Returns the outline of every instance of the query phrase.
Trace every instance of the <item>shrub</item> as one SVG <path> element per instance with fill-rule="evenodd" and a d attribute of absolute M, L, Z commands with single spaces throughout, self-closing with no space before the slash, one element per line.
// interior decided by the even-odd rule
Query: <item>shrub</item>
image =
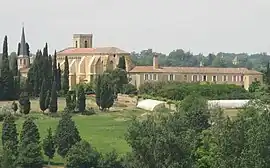
<path fill-rule="evenodd" d="M 129 83 L 130 84 L 124 84 L 122 89 L 121 90 L 122 95 L 123 94 L 127 94 L 130 95 L 131 94 L 136 95 L 137 94 L 137 90 L 135 86 Z"/>
<path fill-rule="evenodd" d="M 247 91 L 242 87 L 231 84 L 208 84 L 188 83 L 174 82 L 176 81 L 172 82 L 156 82 L 146 83 L 140 86 L 139 91 L 140 94 L 143 94 L 142 98 L 149 98 L 153 97 L 154 98 L 159 97 L 159 99 L 165 101 L 166 99 L 175 100 L 182 100 L 187 96 L 193 93 L 197 93 L 196 94 L 204 97 L 211 100 L 232 99 L 248 99 L 252 98 L 252 94 Z M 147 95 L 149 96 L 144 96 Z"/>
<path fill-rule="evenodd" d="M 8 114 L 12 114 L 13 110 L 10 106 L 6 105 L 1 107 L 0 108 L 0 121 L 3 121 L 6 115 L 7 116 Z"/>
<path fill-rule="evenodd" d="M 89 107 L 91 108 L 88 108 L 80 114 L 84 115 L 92 115 L 96 113 L 93 107 Z"/>

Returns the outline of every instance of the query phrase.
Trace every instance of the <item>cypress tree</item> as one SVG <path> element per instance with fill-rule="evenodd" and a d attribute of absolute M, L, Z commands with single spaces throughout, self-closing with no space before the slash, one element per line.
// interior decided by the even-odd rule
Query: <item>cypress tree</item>
<path fill-rule="evenodd" d="M 72 100 L 71 95 L 69 91 L 66 95 L 66 108 L 68 111 L 72 111 L 75 110 L 71 108 L 73 107 L 72 104 L 73 103 Z"/>
<path fill-rule="evenodd" d="M 26 92 L 26 88 L 20 95 L 19 101 L 20 107 L 20 112 L 23 114 L 29 114 L 31 106 L 31 103 L 29 99 L 29 95 L 27 91 Z"/>
<path fill-rule="evenodd" d="M 31 117 L 27 117 L 27 118 L 24 122 L 22 128 L 20 136 L 20 144 L 22 145 L 26 145 L 30 143 L 38 143 L 39 145 L 40 141 L 40 136 L 39 131 L 37 125 L 36 125 Z"/>
<path fill-rule="evenodd" d="M 50 101 L 49 110 L 51 113 L 56 113 L 58 109 L 57 100 L 57 87 L 56 89 L 57 85 L 56 87 L 56 82 L 54 81 L 52 86 L 51 97 Z"/>
<path fill-rule="evenodd" d="M 55 141 L 57 148 L 57 153 L 64 158 L 71 147 L 75 144 L 81 140 L 81 138 L 78 131 L 76 126 L 73 120 L 72 119 L 70 114 L 65 112 L 62 116 L 62 117 L 59 121 L 58 125 L 56 129 L 55 137 Z"/>
<path fill-rule="evenodd" d="M 60 74 L 62 73 L 60 67 L 60 63 L 58 63 L 57 76 L 57 83 L 58 85 L 57 88 L 58 86 L 57 90 L 60 91 L 61 89 L 61 79 L 62 75 Z"/>
<path fill-rule="evenodd" d="M 47 68 L 48 74 L 47 89 L 47 90 L 51 90 L 52 87 L 50 86 L 52 86 L 53 78 L 52 61 L 52 57 L 50 54 L 48 57 L 48 67 Z"/>
<path fill-rule="evenodd" d="M 45 105 L 46 109 L 48 109 L 50 105 L 51 96 L 51 92 L 49 89 L 46 93 Z"/>
<path fill-rule="evenodd" d="M 83 112 L 85 111 L 86 103 L 86 99 L 84 89 L 85 88 L 81 85 L 79 85 L 77 93 L 77 105 L 79 112 Z"/>
<path fill-rule="evenodd" d="M 8 114 L 4 119 L 4 121 L 2 125 L 2 146 L 5 147 L 5 146 L 9 148 L 14 156 L 18 155 L 17 154 L 18 140 L 18 135 L 16 126 L 15 121 L 15 119 L 12 114 Z"/>
<path fill-rule="evenodd" d="M 100 109 L 103 110 L 110 108 L 113 104 L 114 102 L 114 88 L 112 83 L 112 80 L 109 74 L 105 74 L 101 76 L 100 76 L 97 82 L 96 87 L 96 102 Z"/>
<path fill-rule="evenodd" d="M 63 85 L 62 87 L 65 95 L 68 91 L 69 89 L 69 65 L 67 56 L 65 56 L 64 68 L 63 77 Z"/>
<path fill-rule="evenodd" d="M 26 47 L 27 55 L 30 56 L 30 47 L 28 43 L 26 43 Z"/>
<path fill-rule="evenodd" d="M 57 83 L 57 63 L 56 54 L 56 50 L 53 57 L 52 71 L 53 69 L 53 78 Z"/>
<path fill-rule="evenodd" d="M 122 56 L 119 58 L 119 62 L 117 67 L 121 69 L 127 70 L 126 69 L 126 65 L 125 58 L 126 57 Z"/>
<path fill-rule="evenodd" d="M 41 89 L 39 97 L 39 101 L 40 109 L 44 114 L 44 112 L 47 108 L 46 107 L 46 98 L 47 94 L 46 89 L 46 80 L 44 79 L 42 83 Z"/>
<path fill-rule="evenodd" d="M 17 161 L 19 166 L 21 167 L 38 168 L 42 168 L 43 166 L 43 159 L 40 144 L 39 146 L 40 141 L 40 137 L 37 125 L 33 122 L 35 121 L 29 117 L 24 121 L 20 137 L 20 150 L 19 155 Z"/>
<path fill-rule="evenodd" d="M 101 96 L 101 77 L 102 76 L 98 75 L 95 81 L 96 85 L 95 83 L 95 93 L 96 97 L 95 95 L 96 101 L 96 103 L 99 108 L 100 108 Z"/>
<path fill-rule="evenodd" d="M 11 71 L 10 68 L 9 60 L 8 55 L 8 49 L 7 36 L 5 36 L 3 46 L 2 63 L 1 75 L 2 91 L 2 96 L 1 96 L 3 100 L 12 100 L 14 97 L 14 79 Z"/>
<path fill-rule="evenodd" d="M 44 153 L 48 158 L 48 165 L 50 165 L 50 160 L 53 159 L 56 149 L 55 148 L 54 137 L 53 137 L 51 128 L 49 128 L 47 134 L 47 135 L 43 141 L 43 147 Z"/>
<path fill-rule="evenodd" d="M 17 53 L 18 57 L 20 54 L 20 48 L 21 44 L 19 42 L 18 44 L 18 48 Z"/>

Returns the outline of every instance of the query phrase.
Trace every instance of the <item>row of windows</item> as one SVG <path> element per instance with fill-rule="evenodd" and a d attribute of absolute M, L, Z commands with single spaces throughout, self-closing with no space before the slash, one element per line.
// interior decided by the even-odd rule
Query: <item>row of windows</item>
<path fill-rule="evenodd" d="M 212 76 L 211 82 L 212 81 L 214 82 L 218 81 L 218 80 L 225 82 L 229 81 L 229 77 L 226 75 L 221 76 L 221 79 L 222 80 L 218 79 L 220 78 L 220 76 L 215 76 L 216 75 Z M 207 76 L 208 75 L 202 75 L 200 80 L 200 76 L 198 75 L 192 75 L 192 81 L 196 82 L 197 81 L 208 81 Z M 243 75 L 239 76 L 235 75 L 233 76 L 232 77 L 232 81 L 235 82 L 243 82 L 244 80 L 244 79 Z"/>
<path fill-rule="evenodd" d="M 204 81 L 208 81 L 207 76 L 208 75 L 192 75 L 192 80 L 193 82 Z M 212 82 L 216 82 L 216 81 L 220 80 L 224 82 L 225 82 L 229 81 L 229 77 L 226 75 L 222 76 L 221 78 L 223 79 L 219 79 L 220 77 L 221 76 L 217 76 L 215 75 L 210 78 L 212 78 L 211 80 Z M 158 80 L 158 75 L 156 74 L 144 74 L 144 80 Z M 235 82 L 242 82 L 244 81 L 244 77 L 243 75 L 239 76 L 235 75 L 233 76 L 232 77 L 232 81 Z M 169 74 L 168 77 L 168 81 L 172 81 L 175 80 L 175 74 Z M 184 80 L 187 80 L 187 75 L 184 75 Z"/>

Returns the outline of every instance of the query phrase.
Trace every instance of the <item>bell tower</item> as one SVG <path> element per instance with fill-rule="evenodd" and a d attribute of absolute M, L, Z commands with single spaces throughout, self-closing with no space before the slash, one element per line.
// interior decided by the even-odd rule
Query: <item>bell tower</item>
<path fill-rule="evenodd" d="M 92 45 L 93 35 L 91 34 L 74 34 L 73 37 L 73 47 L 76 48 L 90 48 L 94 47 Z"/>
<path fill-rule="evenodd" d="M 24 25 L 22 28 L 21 41 L 19 46 L 19 48 L 20 46 L 18 55 L 17 60 L 18 69 L 25 68 L 29 68 L 30 64 L 30 59 L 28 53 L 28 49 L 25 38 Z"/>

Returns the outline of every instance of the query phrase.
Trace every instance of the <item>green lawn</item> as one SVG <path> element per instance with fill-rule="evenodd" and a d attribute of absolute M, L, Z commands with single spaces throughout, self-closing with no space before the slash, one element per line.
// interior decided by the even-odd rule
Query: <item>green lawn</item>
<path fill-rule="evenodd" d="M 81 137 L 91 143 L 91 145 L 99 151 L 103 153 L 112 151 L 114 149 L 120 154 L 124 154 L 131 150 L 125 140 L 125 133 L 131 118 L 133 115 L 139 116 L 146 111 L 128 107 L 124 108 L 115 107 L 109 112 L 97 112 L 97 114 L 89 116 L 75 115 L 73 116 L 73 120 L 74 120 L 80 133 Z M 47 130 L 50 126 L 54 131 L 57 126 L 58 122 L 60 118 L 51 117 L 44 115 L 40 112 L 32 112 L 38 110 L 38 100 L 31 100 L 31 108 L 33 111 L 29 114 L 35 118 L 35 121 L 38 126 L 41 137 L 41 140 L 46 136 Z M 23 117 L 17 120 L 17 124 L 18 132 L 20 132 L 24 119 Z M 59 163 L 63 163 L 63 159 L 59 156 L 57 154 L 52 162 Z M 64 99 L 59 99 L 59 105 L 61 111 L 64 106 Z M 87 100 L 88 107 L 95 107 L 93 101 L 90 99 Z M 0 105 L 3 105 L 12 102 L 0 102 Z M 0 136 L 1 134 L 1 128 L 0 130 Z"/>

